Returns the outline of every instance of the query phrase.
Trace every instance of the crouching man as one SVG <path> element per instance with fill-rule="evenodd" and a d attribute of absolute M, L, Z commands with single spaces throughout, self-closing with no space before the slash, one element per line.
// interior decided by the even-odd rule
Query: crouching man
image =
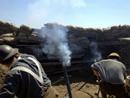
<path fill-rule="evenodd" d="M 107 98 L 107 94 L 112 95 L 113 95 L 117 98 L 123 98 L 123 96 L 125 92 L 125 84 L 124 80 L 125 80 L 127 75 L 126 74 L 126 68 L 123 63 L 122 64 L 119 60 L 122 58 L 116 53 L 110 53 L 112 54 L 108 55 L 108 59 L 104 60 L 102 60 L 91 65 L 91 67 L 94 73 L 97 77 L 99 80 L 100 78 L 99 86 L 102 96 L 102 98 Z"/>
<path fill-rule="evenodd" d="M 11 69 L 10 70 L 6 76 L 2 87 L 0 93 L 0 98 L 14 98 L 14 96 L 17 96 L 17 98 L 59 98 L 59 95 L 57 91 L 51 86 L 51 82 L 50 80 L 45 73 L 43 68 L 42 67 L 40 63 L 34 56 L 26 54 L 20 54 L 17 48 L 13 48 L 8 45 L 0 45 L 0 63 L 4 65 L 2 66 L 6 66 Z"/>

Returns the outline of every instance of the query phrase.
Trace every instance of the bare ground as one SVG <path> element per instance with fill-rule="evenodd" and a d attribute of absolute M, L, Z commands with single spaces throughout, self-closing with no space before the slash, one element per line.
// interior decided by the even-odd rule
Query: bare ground
<path fill-rule="evenodd" d="M 96 81 L 97 80 L 95 75 L 93 74 L 92 70 L 81 70 L 77 71 L 69 73 L 68 74 L 72 76 L 69 79 L 71 89 L 72 97 L 75 98 L 102 98 L 101 96 L 101 92 L 99 91 L 99 95 L 97 97 L 97 95 L 99 88 L 99 86 Z M 53 86 L 59 91 L 63 98 L 65 97 L 63 96 L 67 96 L 69 98 L 68 96 L 68 92 L 66 84 L 65 79 L 61 80 L 61 81 L 54 84 L 53 83 L 59 79 L 61 79 L 59 78 L 65 74 L 56 74 L 58 75 L 49 76 L 49 77 L 52 81 Z M 128 95 L 125 95 L 124 98 L 130 98 Z M 108 95 L 108 98 L 116 98 L 114 97 L 109 97 Z"/>
<path fill-rule="evenodd" d="M 97 93 L 98 93 L 99 87 L 97 83 L 96 82 L 96 76 L 94 76 L 92 71 L 90 70 L 91 71 L 81 70 L 83 71 L 79 70 L 81 71 L 77 71 L 69 73 L 68 74 L 72 76 L 69 79 L 70 83 L 71 91 L 73 98 L 97 98 L 96 92 Z M 68 92 L 65 80 L 61 80 L 61 81 L 55 84 L 52 85 L 59 91 L 62 96 L 68 96 Z M 52 81 L 53 84 L 56 80 L 60 79 L 61 76 L 63 76 L 63 74 L 57 74 L 59 75 L 51 76 L 50 77 L 50 78 Z M 101 95 L 99 91 L 99 96 L 97 96 L 101 98 Z"/>

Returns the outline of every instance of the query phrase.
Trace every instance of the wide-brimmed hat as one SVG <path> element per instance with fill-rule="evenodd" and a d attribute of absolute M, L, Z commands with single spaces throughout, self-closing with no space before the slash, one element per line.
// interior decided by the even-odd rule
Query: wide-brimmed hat
<path fill-rule="evenodd" d="M 114 52 L 110 54 L 106 57 L 110 59 L 110 57 L 118 57 L 119 60 L 121 60 L 121 56 L 120 58 L 119 54 L 118 54 Z"/>
<path fill-rule="evenodd" d="M 2 62 L 13 56 L 18 52 L 18 48 L 12 48 L 11 46 L 7 45 L 0 45 L 0 62 Z"/>

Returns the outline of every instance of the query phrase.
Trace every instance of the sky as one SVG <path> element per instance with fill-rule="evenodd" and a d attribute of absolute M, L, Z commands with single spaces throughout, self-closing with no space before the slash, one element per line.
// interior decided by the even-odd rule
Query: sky
<path fill-rule="evenodd" d="M 130 25 L 130 0 L 0 0 L 0 20 L 4 21 L 5 22 L 10 22 L 17 26 L 18 27 L 23 24 L 30 26 L 32 28 L 38 28 L 38 29 L 44 26 L 44 24 L 49 23 L 58 23 L 67 26 L 67 25 L 71 25 L 80 27 L 89 28 L 107 28 L 112 26 L 125 25 L 125 24 Z"/>

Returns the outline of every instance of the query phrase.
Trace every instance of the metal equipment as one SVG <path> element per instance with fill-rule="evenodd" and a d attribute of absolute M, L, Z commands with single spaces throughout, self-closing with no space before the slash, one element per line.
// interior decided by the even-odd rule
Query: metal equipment
<path fill-rule="evenodd" d="M 70 89 L 69 77 L 66 70 L 66 66 L 63 66 L 64 75 L 67 87 L 67 89 L 69 94 L 69 98 L 72 98 L 71 87 Z"/>

